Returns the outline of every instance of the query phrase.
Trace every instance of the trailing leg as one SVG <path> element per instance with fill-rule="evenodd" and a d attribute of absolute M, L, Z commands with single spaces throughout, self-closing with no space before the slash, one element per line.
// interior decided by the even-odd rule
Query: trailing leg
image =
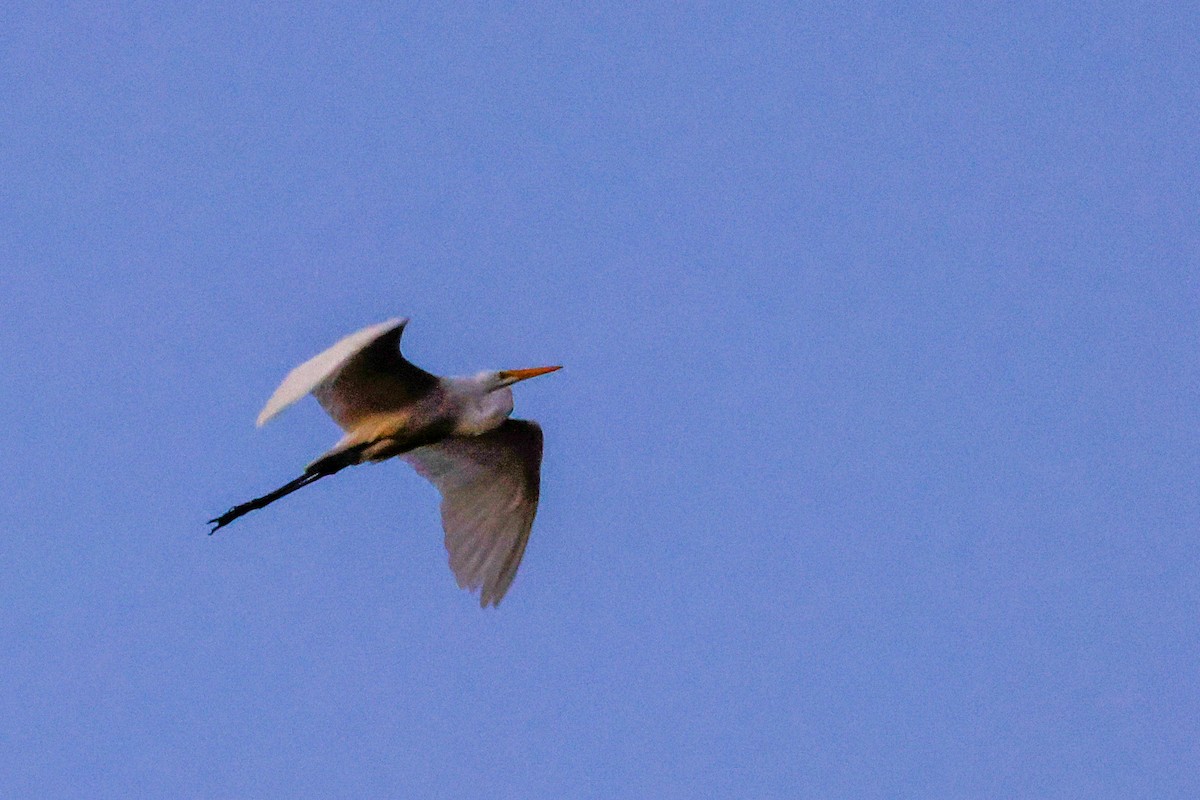
<path fill-rule="evenodd" d="M 233 521 L 250 512 L 261 508 L 322 478 L 335 473 L 348 466 L 358 463 L 362 447 L 358 447 L 347 450 L 338 451 L 322 457 L 308 466 L 304 474 L 267 494 L 233 507 L 223 514 L 207 522 L 214 527 L 209 530 L 210 535 Z"/>

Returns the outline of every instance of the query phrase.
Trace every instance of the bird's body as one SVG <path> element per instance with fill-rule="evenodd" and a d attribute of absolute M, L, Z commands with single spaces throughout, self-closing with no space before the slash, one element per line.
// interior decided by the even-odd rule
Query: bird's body
<path fill-rule="evenodd" d="M 411 364 L 400 354 L 399 341 L 407 319 L 393 319 L 354 333 L 293 370 L 278 387 L 258 417 L 259 426 L 307 394 L 311 393 L 345 433 L 333 448 L 308 465 L 303 475 L 265 496 L 237 506 L 211 521 L 214 531 L 245 514 L 351 465 L 401 456 L 438 487 L 443 497 L 442 516 L 451 565 L 461 587 L 481 590 L 481 605 L 498 604 L 514 577 L 536 512 L 539 490 L 542 434 L 535 422 L 509 419 L 513 406 L 512 383 L 559 369 L 552 367 L 480 373 L 463 377 L 437 377 Z"/>

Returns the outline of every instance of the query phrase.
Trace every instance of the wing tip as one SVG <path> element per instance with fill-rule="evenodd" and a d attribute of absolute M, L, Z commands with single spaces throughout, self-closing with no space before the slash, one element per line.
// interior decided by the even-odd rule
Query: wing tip
<path fill-rule="evenodd" d="M 278 397 L 279 391 L 278 389 L 268 401 L 260 412 L 256 419 L 255 424 L 256 428 L 260 428 L 276 416 L 295 401 L 281 402 Z"/>
<path fill-rule="evenodd" d="M 378 325 L 379 329 L 382 331 L 389 331 L 406 326 L 410 322 L 410 317 L 393 317 Z"/>

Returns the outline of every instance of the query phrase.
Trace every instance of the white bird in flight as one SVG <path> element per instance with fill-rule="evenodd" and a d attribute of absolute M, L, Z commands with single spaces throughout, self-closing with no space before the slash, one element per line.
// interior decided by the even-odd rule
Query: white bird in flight
<path fill-rule="evenodd" d="M 348 466 L 400 456 L 437 487 L 442 497 L 441 512 L 450 565 L 460 587 L 480 592 L 480 606 L 497 605 L 513 581 L 526 546 L 538 505 L 543 436 L 536 422 L 508 418 L 513 410 L 512 383 L 561 369 L 557 366 L 484 372 L 465 377 L 437 377 L 405 360 L 398 345 L 408 319 L 395 318 L 353 333 L 289 372 L 256 419 L 259 427 L 310 392 L 345 433 L 340 442 L 309 465 L 300 477 L 261 497 L 236 506 L 212 520 L 210 534 L 234 520 Z"/>

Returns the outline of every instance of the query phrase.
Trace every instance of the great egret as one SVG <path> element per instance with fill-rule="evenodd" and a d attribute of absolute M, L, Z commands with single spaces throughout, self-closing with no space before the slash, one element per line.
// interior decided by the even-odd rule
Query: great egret
<path fill-rule="evenodd" d="M 480 592 L 480 606 L 498 605 L 513 580 L 524 551 L 537 509 L 543 436 L 536 422 L 508 418 L 513 410 L 512 384 L 562 368 L 558 366 L 483 372 L 467 377 L 437 377 L 405 360 L 398 346 L 407 318 L 397 318 L 359 330 L 289 372 L 256 419 L 259 427 L 310 392 L 345 433 L 340 442 L 309 465 L 300 477 L 261 497 L 236 506 L 212 520 L 210 534 L 238 518 L 348 466 L 400 456 L 437 487 L 442 496 L 441 513 L 451 568 L 460 587 Z"/>

